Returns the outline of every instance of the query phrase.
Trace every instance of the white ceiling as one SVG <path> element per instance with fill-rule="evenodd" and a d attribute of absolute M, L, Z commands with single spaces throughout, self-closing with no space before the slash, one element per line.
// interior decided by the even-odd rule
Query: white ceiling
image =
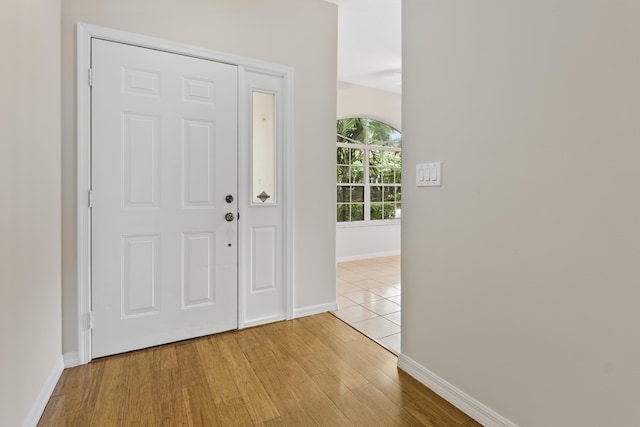
<path fill-rule="evenodd" d="M 401 93 L 401 0 L 325 0 L 338 5 L 338 80 L 375 88 L 396 93 Z"/>

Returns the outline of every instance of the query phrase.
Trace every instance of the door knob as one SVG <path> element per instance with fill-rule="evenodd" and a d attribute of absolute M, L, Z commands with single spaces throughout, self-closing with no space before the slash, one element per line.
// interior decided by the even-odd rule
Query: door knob
<path fill-rule="evenodd" d="M 234 220 L 234 214 L 230 212 L 229 212 L 225 214 L 225 220 L 228 222 L 230 222 Z"/>

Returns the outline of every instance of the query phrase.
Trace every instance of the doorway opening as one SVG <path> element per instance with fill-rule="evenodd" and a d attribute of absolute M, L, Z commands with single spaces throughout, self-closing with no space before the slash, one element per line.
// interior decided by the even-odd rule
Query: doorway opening
<path fill-rule="evenodd" d="M 338 310 L 333 314 L 398 355 L 400 349 L 400 301 L 401 295 L 400 272 L 400 226 L 402 207 L 402 147 L 401 132 L 384 122 L 362 117 L 354 117 L 337 120 L 336 170 L 337 210 L 336 251 L 337 255 L 337 294 Z"/>

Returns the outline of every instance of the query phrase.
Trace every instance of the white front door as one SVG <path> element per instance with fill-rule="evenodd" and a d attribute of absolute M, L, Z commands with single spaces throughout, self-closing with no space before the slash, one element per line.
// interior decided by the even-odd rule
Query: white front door
<path fill-rule="evenodd" d="M 93 39 L 91 57 L 93 81 L 91 103 L 92 112 L 91 151 L 92 225 L 92 357 L 98 357 L 237 328 L 237 105 L 237 66 L 97 39 Z"/>

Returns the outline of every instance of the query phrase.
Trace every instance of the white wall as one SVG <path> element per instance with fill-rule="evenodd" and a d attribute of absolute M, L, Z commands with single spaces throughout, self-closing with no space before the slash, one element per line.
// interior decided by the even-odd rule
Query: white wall
<path fill-rule="evenodd" d="M 336 228 L 336 258 L 337 262 L 400 254 L 400 223 L 369 226 L 339 224 Z M 389 92 L 343 82 L 338 82 L 337 103 L 337 118 L 358 117 L 372 118 L 388 124 L 401 131 L 401 95 Z"/>
<path fill-rule="evenodd" d="M 382 121 L 390 125 L 399 130 L 402 130 L 401 115 L 401 104 L 402 98 L 400 94 L 385 91 L 344 82 L 338 82 L 337 99 L 337 118 L 356 117 L 366 117 Z"/>
<path fill-rule="evenodd" d="M 340 224 L 336 226 L 336 262 L 342 262 L 396 255 L 400 255 L 401 239 L 401 227 L 399 222 L 392 224 L 380 224 L 366 226 L 360 225 L 352 225 L 344 226 Z"/>
<path fill-rule="evenodd" d="M 179 1 L 133 0 L 63 0 L 62 12 L 63 128 L 63 283 L 64 331 L 63 348 L 65 352 L 77 352 L 76 270 L 75 175 L 75 23 L 79 21 L 161 38 L 293 67 L 295 75 L 294 113 L 295 117 L 295 207 L 295 260 L 294 270 L 295 278 L 294 307 L 299 310 L 316 305 L 335 303 L 335 210 L 332 204 L 317 202 L 335 200 L 334 175 L 335 148 L 324 142 L 334 139 L 336 110 L 337 7 L 320 0 L 191 0 Z"/>
<path fill-rule="evenodd" d="M 405 180 L 414 180 L 416 162 L 443 161 L 442 188 L 404 187 L 402 247 L 403 265 L 402 353 L 520 426 L 636 426 L 640 378 L 640 268 L 640 166 L 640 57 L 638 53 L 640 3 L 634 0 L 548 0 L 524 2 L 501 0 L 468 1 L 404 0 L 403 5 L 403 128 Z"/>
<path fill-rule="evenodd" d="M 61 371 L 60 228 L 60 2 L 55 0 L 7 0 L 0 3 L 0 173 L 0 343 L 0 426 L 20 426 L 27 420 L 49 378 Z"/>

